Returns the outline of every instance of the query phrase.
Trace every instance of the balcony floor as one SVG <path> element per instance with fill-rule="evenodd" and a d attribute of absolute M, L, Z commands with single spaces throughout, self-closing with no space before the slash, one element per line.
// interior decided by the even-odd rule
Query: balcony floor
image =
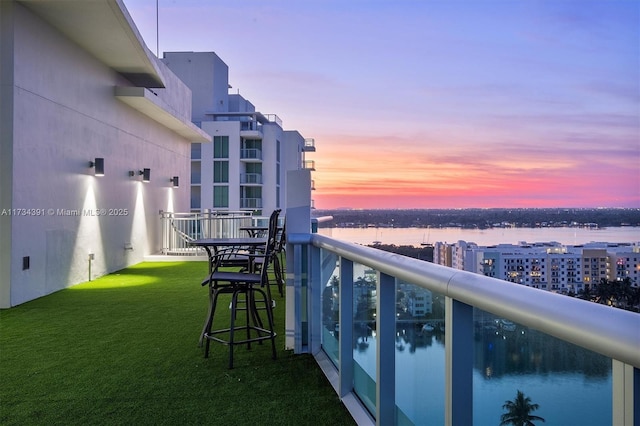
<path fill-rule="evenodd" d="M 146 262 L 103 277 L 0 312 L 0 374 L 2 378 L 0 424 L 245 424 L 346 425 L 354 422 L 311 356 L 294 354 L 284 349 L 284 301 L 275 290 L 278 360 L 271 360 L 268 344 L 254 345 L 251 352 L 242 347 L 235 348 L 235 369 L 227 370 L 228 347 L 213 343 L 210 358 L 204 359 L 198 339 L 208 304 L 207 290 L 199 285 L 207 270 L 206 262 Z"/>

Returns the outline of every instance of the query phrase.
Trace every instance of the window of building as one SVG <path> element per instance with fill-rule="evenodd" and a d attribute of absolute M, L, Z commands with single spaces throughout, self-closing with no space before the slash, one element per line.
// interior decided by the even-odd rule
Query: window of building
<path fill-rule="evenodd" d="M 214 158 L 229 158 L 229 136 L 214 136 Z"/>
<path fill-rule="evenodd" d="M 195 143 L 191 144 L 191 159 L 201 159 L 201 144 L 199 143 Z"/>
<path fill-rule="evenodd" d="M 213 186 L 214 194 L 213 206 L 219 208 L 229 208 L 229 190 L 228 186 Z"/>
<path fill-rule="evenodd" d="M 213 170 L 214 178 L 214 183 L 229 183 L 229 161 L 214 161 L 214 172 Z"/>
<path fill-rule="evenodd" d="M 190 203 L 191 209 L 200 209 L 201 207 L 201 196 L 200 187 L 191 187 L 191 192 Z"/>

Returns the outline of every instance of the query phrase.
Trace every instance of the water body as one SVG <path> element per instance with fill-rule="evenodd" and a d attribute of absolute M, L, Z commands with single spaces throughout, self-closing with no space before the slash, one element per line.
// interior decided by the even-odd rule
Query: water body
<path fill-rule="evenodd" d="M 318 233 L 341 240 L 368 245 L 376 241 L 387 244 L 419 246 L 424 243 L 430 243 L 441 242 L 454 243 L 460 240 L 476 243 L 481 246 L 500 244 L 517 244 L 522 241 L 530 243 L 556 241 L 566 245 L 578 245 L 593 242 L 627 243 L 640 242 L 640 227 L 612 227 L 601 229 L 579 228 L 502 228 L 480 229 L 446 228 L 321 228 Z"/>
<path fill-rule="evenodd" d="M 473 419 L 477 425 L 498 425 L 505 401 L 514 399 L 518 390 L 522 391 L 541 407 L 534 413 L 546 419 L 546 424 L 563 425 L 611 425 L 612 373 L 610 359 L 517 324 L 509 323 L 507 327 L 497 318 L 488 313 L 476 310 L 474 317 Z M 483 245 L 506 243 L 556 241 L 570 246 L 592 242 L 631 243 L 640 241 L 640 227 L 618 227 L 595 230 L 580 228 L 499 228 L 481 230 L 454 228 L 431 229 L 419 228 L 339 228 L 321 229 L 320 233 L 338 239 L 363 244 L 379 241 L 384 244 L 409 245 L 419 246 L 424 243 L 467 241 Z M 398 323 L 396 343 L 396 385 L 399 424 L 444 424 L 444 329 L 426 333 L 419 327 Z M 376 333 L 367 327 L 354 330 L 354 359 L 357 365 L 356 370 L 356 381 L 367 394 L 376 388 L 372 384 L 375 377 Z M 323 346 L 327 349 L 337 346 L 336 333 L 328 323 Z M 364 400 L 376 400 L 374 394 L 361 396 Z"/>
<path fill-rule="evenodd" d="M 611 424 L 612 402 L 611 360 L 605 357 L 528 328 L 513 324 L 513 328 L 506 330 L 496 325 L 496 318 L 477 310 L 474 337 L 473 398 L 473 418 L 476 425 L 498 425 L 505 401 L 514 399 L 519 389 L 541 407 L 534 413 L 546 419 L 546 424 L 559 425 L 603 426 Z M 397 328 L 396 349 L 396 387 L 399 424 L 444 424 L 445 358 L 443 330 L 424 333 L 419 327 L 398 324 Z M 360 383 L 361 398 L 366 401 L 375 401 L 375 359 L 376 335 L 370 330 L 359 333 L 355 329 L 354 358 L 356 365 L 356 385 Z"/>

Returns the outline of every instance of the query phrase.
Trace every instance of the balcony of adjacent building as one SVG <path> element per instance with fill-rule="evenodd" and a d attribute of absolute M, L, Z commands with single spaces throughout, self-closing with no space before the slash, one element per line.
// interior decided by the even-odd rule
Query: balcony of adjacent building
<path fill-rule="evenodd" d="M 240 153 L 240 160 L 243 162 L 262 162 L 262 150 L 258 148 L 241 148 Z"/>
<path fill-rule="evenodd" d="M 240 184 L 245 186 L 249 185 L 253 185 L 260 186 L 263 184 L 263 175 L 260 173 L 242 173 L 240 176 Z"/>
<path fill-rule="evenodd" d="M 240 208 L 243 209 L 252 209 L 254 210 L 263 208 L 263 202 L 262 198 L 254 197 L 241 197 L 240 200 Z"/>
<path fill-rule="evenodd" d="M 314 152 L 316 151 L 315 144 L 315 139 L 313 138 L 305 138 L 304 140 L 304 144 L 303 151 L 306 152 Z"/>

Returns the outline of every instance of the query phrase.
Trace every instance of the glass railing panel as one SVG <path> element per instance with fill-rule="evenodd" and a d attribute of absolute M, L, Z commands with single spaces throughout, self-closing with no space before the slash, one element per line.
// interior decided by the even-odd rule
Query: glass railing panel
<path fill-rule="evenodd" d="M 377 359 L 375 338 L 376 304 L 376 292 L 377 272 L 363 265 L 354 263 L 353 268 L 353 310 L 354 316 L 353 329 L 354 391 L 370 412 L 375 413 L 376 395 L 376 364 Z M 366 350 L 361 350 L 363 342 L 368 346 Z"/>
<path fill-rule="evenodd" d="M 339 364 L 338 337 L 339 339 L 339 306 L 340 270 L 338 267 L 338 256 L 326 250 L 322 249 L 320 254 L 321 264 L 321 282 L 323 283 L 322 298 L 322 323 L 321 344 L 323 349 L 337 368 Z"/>
<path fill-rule="evenodd" d="M 444 424 L 445 407 L 445 298 L 441 295 L 412 284 L 397 280 L 396 285 L 396 308 L 397 314 L 396 331 L 396 421 L 398 425 Z"/>
<path fill-rule="evenodd" d="M 547 424 L 612 425 L 612 359 L 540 332 L 474 308 L 474 339 L 473 408 L 474 424 L 499 424 L 502 414 L 508 413 L 502 406 L 508 401 L 514 401 L 520 390 L 525 398 L 530 398 L 529 404 L 537 404 L 538 408 L 529 414 L 544 418 Z"/>

